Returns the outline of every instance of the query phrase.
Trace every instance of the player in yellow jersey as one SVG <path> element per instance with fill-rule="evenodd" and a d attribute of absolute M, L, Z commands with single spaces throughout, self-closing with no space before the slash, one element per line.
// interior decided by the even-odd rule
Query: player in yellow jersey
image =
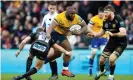
<path fill-rule="evenodd" d="M 48 38 L 52 37 L 56 42 L 57 43 L 65 49 L 71 52 L 70 54 L 72 54 L 72 49 L 70 44 L 67 38 L 68 35 L 70 35 L 70 33 L 69 29 L 72 25 L 77 24 L 78 24 L 83 28 L 80 30 L 84 32 L 85 28 L 85 26 L 87 31 L 87 26 L 85 22 L 81 17 L 77 15 L 75 9 L 73 7 L 69 6 L 70 7 L 67 7 L 66 11 L 62 12 L 63 13 L 58 14 L 49 27 L 47 31 L 47 37 L 50 37 Z M 62 73 L 63 76 L 74 77 L 74 74 L 71 73 L 68 68 L 70 59 L 71 59 L 71 55 L 70 57 L 66 55 L 65 56 L 64 54 L 63 59 L 64 60 Z M 62 56 L 61 55 L 61 52 L 60 52 L 55 49 L 54 48 L 55 53 L 53 57 L 53 58 L 58 57 Z"/>
<path fill-rule="evenodd" d="M 95 55 L 99 48 L 100 50 L 101 48 L 101 52 L 103 50 L 107 42 L 107 36 L 105 33 L 105 35 L 99 38 L 92 38 L 91 43 L 91 55 L 89 61 L 89 74 L 92 75 L 92 69 Z M 103 13 L 104 10 L 101 6 L 98 10 L 98 15 L 95 16 L 91 18 L 91 20 L 89 22 L 88 27 L 92 27 L 92 30 L 97 33 L 101 31 L 103 25 L 104 15 L 104 11 Z"/>

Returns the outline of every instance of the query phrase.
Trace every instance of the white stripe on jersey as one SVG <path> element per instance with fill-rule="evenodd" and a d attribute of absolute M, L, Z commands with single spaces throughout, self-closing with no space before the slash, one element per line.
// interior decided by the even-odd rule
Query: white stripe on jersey
<path fill-rule="evenodd" d="M 46 31 L 47 30 L 49 26 L 57 15 L 59 14 L 56 12 L 55 13 L 51 15 L 50 11 L 49 13 L 46 14 L 43 18 L 43 20 L 41 26 L 46 27 Z"/>

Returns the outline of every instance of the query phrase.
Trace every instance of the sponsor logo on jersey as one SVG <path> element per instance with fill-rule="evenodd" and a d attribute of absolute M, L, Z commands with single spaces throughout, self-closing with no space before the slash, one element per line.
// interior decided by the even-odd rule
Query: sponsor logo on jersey
<path fill-rule="evenodd" d="M 44 52 L 46 50 L 46 46 L 45 46 L 35 43 L 33 46 L 34 49 Z"/>
<path fill-rule="evenodd" d="M 116 24 L 113 24 L 112 27 L 115 28 L 116 28 Z"/>

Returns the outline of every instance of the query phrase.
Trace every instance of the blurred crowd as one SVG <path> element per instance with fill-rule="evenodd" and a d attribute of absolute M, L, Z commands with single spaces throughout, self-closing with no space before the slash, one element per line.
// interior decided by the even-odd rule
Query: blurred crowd
<path fill-rule="evenodd" d="M 0 35 L 1 41 L 1 48 L 9 49 L 12 48 L 18 48 L 18 44 L 27 36 L 31 33 L 36 31 L 35 30 L 40 26 L 43 16 L 48 12 L 47 6 L 48 8 L 48 2 L 44 1 L 2 1 L 0 4 L 1 10 L 0 8 L 1 14 L 1 24 L 0 31 L 1 37 Z M 76 8 L 77 14 L 79 14 L 86 22 L 87 24 L 91 17 L 92 17 L 97 14 L 97 11 L 99 7 L 103 7 L 107 5 L 107 4 L 111 4 L 115 7 L 116 11 L 116 14 L 120 14 L 124 20 L 128 35 L 128 44 L 133 44 L 133 2 L 126 0 L 128 1 L 120 1 L 122 2 L 116 1 L 101 1 L 103 2 L 97 1 L 61 1 L 57 1 L 57 9 L 58 13 L 60 13 L 64 11 L 67 6 L 71 5 Z M 78 36 L 70 37 L 71 42 L 73 41 L 77 41 L 75 42 L 74 42 L 71 44 L 75 46 L 73 47 L 80 47 L 78 48 L 88 47 L 90 43 L 90 39 L 85 36 L 87 35 L 81 35 L 83 36 Z"/>

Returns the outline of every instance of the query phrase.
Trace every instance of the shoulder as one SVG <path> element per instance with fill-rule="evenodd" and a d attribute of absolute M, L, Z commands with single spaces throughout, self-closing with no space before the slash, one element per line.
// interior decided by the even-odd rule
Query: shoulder
<path fill-rule="evenodd" d="M 75 14 L 76 21 L 77 20 L 80 22 L 84 21 L 83 20 L 79 15 Z"/>
<path fill-rule="evenodd" d="M 44 15 L 43 19 L 46 20 L 49 16 L 48 12 L 46 15 Z"/>
<path fill-rule="evenodd" d="M 54 19 L 56 22 L 60 24 L 61 22 L 62 24 L 62 18 L 63 20 L 65 16 L 65 12 L 61 12 L 63 13 L 58 14 Z"/>
<path fill-rule="evenodd" d="M 122 17 L 120 15 L 116 15 L 115 18 L 115 19 L 119 21 L 123 21 Z"/>
<path fill-rule="evenodd" d="M 90 19 L 92 20 L 90 21 L 96 21 L 98 19 L 98 15 L 96 15 Z"/>

